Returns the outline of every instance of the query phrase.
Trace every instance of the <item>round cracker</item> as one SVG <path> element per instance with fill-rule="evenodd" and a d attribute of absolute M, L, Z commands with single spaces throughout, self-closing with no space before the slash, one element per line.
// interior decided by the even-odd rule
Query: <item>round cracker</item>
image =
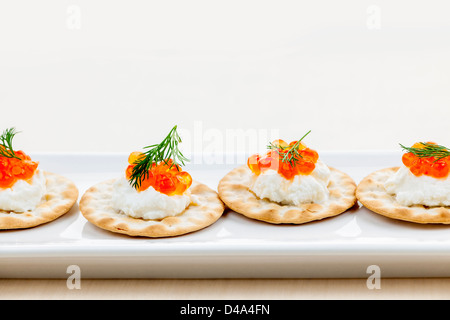
<path fill-rule="evenodd" d="M 384 184 L 388 178 L 398 171 L 399 167 L 392 167 L 379 170 L 372 173 L 363 179 L 358 185 L 356 195 L 361 204 L 370 210 L 378 214 L 394 219 L 418 223 L 425 224 L 450 224 L 450 207 L 430 207 L 421 205 L 407 206 L 403 206 L 396 201 L 395 196 L 388 193 L 384 188 Z"/>
<path fill-rule="evenodd" d="M 0 210 L 0 229 L 4 230 L 9 229 L 21 229 L 34 227 L 54 220 L 68 212 L 76 202 L 79 194 L 76 185 L 69 179 L 63 176 L 57 174 L 43 171 L 46 179 L 46 191 L 41 201 L 34 210 L 21 213 Z"/>
<path fill-rule="evenodd" d="M 219 195 L 222 200 L 229 208 L 238 213 L 253 219 L 259 220 L 275 224 L 301 224 L 316 220 L 338 215 L 344 212 L 355 205 L 356 201 L 355 193 L 356 185 L 354 181 L 346 174 L 334 168 L 330 168 L 331 174 L 331 178 L 328 187 L 330 194 L 329 201 L 325 204 L 318 204 L 314 203 L 297 205 L 284 205 L 265 199 L 261 199 L 248 189 L 253 174 L 246 164 L 234 169 L 224 176 L 219 183 L 218 189 Z"/>
<path fill-rule="evenodd" d="M 225 208 L 223 203 L 219 198 L 217 192 L 205 185 L 195 181 L 194 180 L 190 188 L 191 194 L 196 200 L 195 204 L 191 203 L 181 214 L 156 220 L 145 220 L 141 218 L 134 218 L 116 210 L 112 206 L 112 199 L 113 185 L 116 179 L 112 179 L 97 184 L 88 189 L 81 198 L 79 206 L 81 212 L 86 219 L 93 224 L 103 229 L 132 236 L 157 237 L 165 237 L 181 235 L 202 229 L 209 226 L 218 220 L 222 215 Z"/>

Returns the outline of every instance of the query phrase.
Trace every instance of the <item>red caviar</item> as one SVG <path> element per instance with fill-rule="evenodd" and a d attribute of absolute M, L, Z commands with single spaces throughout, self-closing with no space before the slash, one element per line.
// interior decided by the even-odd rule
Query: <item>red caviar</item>
<path fill-rule="evenodd" d="M 31 161 L 31 158 L 22 151 L 14 151 L 15 155 L 21 159 L 4 157 L 0 157 L 0 188 L 9 188 L 13 186 L 17 180 L 21 179 L 26 180 L 30 180 L 33 176 L 38 166 L 38 162 Z"/>
<path fill-rule="evenodd" d="M 254 154 L 248 158 L 247 164 L 251 171 L 257 175 L 269 169 L 275 170 L 287 179 L 292 179 L 297 175 L 307 175 L 311 174 L 319 157 L 317 152 L 307 147 L 301 142 L 298 145 L 298 153 L 300 156 L 295 156 L 295 163 L 292 164 L 288 161 L 282 162 L 283 158 L 298 141 L 292 141 L 289 145 L 284 140 L 279 139 L 272 142 L 272 146 L 278 147 L 276 150 L 272 149 L 268 151 L 265 155 Z"/>
<path fill-rule="evenodd" d="M 170 159 L 166 162 L 162 161 L 158 164 L 154 163 L 149 170 L 147 175 L 143 177 L 139 187 L 137 189 L 139 192 L 147 189 L 151 186 L 157 191 L 170 196 L 183 194 L 192 184 L 192 178 L 188 172 L 182 170 L 180 166 L 174 165 L 172 160 Z M 126 178 L 130 180 L 135 163 L 139 158 L 144 156 L 144 154 L 139 152 L 132 152 L 128 159 L 129 164 L 126 170 Z"/>
<path fill-rule="evenodd" d="M 418 177 L 423 175 L 430 176 L 436 178 L 445 178 L 449 176 L 450 172 L 450 156 L 445 157 L 438 160 L 434 157 L 423 157 L 421 158 L 415 155 L 411 152 L 403 154 L 402 159 L 403 164 L 410 169 L 413 174 Z M 416 143 L 411 147 L 421 149 L 425 147 L 420 143 Z M 430 144 L 435 144 L 437 143 L 431 142 L 427 142 Z"/>

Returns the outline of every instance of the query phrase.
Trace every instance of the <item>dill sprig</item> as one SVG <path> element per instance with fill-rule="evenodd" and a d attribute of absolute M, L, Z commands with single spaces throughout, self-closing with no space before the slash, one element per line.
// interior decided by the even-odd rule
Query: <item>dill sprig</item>
<path fill-rule="evenodd" d="M 3 157 L 9 158 L 13 158 L 21 160 L 21 158 L 16 155 L 13 149 L 12 141 L 14 137 L 18 132 L 16 132 L 15 128 L 9 128 L 5 130 L 4 130 L 1 136 L 0 137 L 0 156 Z"/>
<path fill-rule="evenodd" d="M 175 165 L 178 171 L 180 166 L 189 161 L 179 150 L 178 145 L 182 141 L 177 131 L 177 126 L 175 125 L 161 143 L 144 147 L 147 151 L 143 153 L 143 156 L 138 158 L 132 171 L 129 181 L 132 186 L 137 189 L 139 188 L 143 180 L 148 179 L 148 173 L 154 163 L 159 164 L 157 163 L 163 162 L 168 165 L 171 159 L 170 168 Z"/>
<path fill-rule="evenodd" d="M 437 161 L 444 158 L 448 156 L 450 156 L 450 150 L 446 147 L 439 145 L 431 143 L 423 142 L 419 143 L 424 146 L 422 148 L 406 147 L 401 144 L 399 145 L 406 151 L 412 153 L 416 156 L 420 158 L 424 158 L 433 157 L 437 160 L 434 161 Z"/>
<path fill-rule="evenodd" d="M 306 134 L 293 145 L 283 146 L 275 145 L 271 142 L 267 147 L 269 149 L 276 150 L 280 156 L 281 155 L 282 155 L 281 160 L 282 162 L 287 163 L 289 163 L 293 168 L 297 163 L 299 159 L 304 157 L 299 153 L 299 147 L 301 143 L 301 142 L 311 131 L 310 129 Z M 280 152 L 280 148 L 283 151 L 287 149 L 290 149 L 286 152 Z"/>

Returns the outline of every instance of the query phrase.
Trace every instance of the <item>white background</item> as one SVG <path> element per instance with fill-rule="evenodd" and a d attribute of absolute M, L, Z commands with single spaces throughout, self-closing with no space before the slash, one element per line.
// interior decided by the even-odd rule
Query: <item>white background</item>
<path fill-rule="evenodd" d="M 350 1 L 249 1 L 179 0 L 162 1 L 23 0 L 0 2 L 0 129 L 15 126 L 21 133 L 15 140 L 15 147 L 29 152 L 129 152 L 160 141 L 175 123 L 190 134 L 200 125 L 203 131 L 225 133 L 236 129 L 275 130 L 287 141 L 296 139 L 311 129 L 307 144 L 317 150 L 337 150 L 398 149 L 398 143 L 411 144 L 417 141 L 433 141 L 450 146 L 449 124 L 450 114 L 450 7 L 447 1 Z M 225 151 L 243 151 L 224 143 Z M 208 139 L 203 136 L 194 139 Z"/>

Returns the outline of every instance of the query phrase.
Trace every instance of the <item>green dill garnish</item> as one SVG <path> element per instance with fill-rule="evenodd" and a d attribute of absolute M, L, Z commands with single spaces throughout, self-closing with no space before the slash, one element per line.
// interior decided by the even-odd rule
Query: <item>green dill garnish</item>
<path fill-rule="evenodd" d="M 148 173 L 153 164 L 157 164 L 163 162 L 167 165 L 169 164 L 169 160 L 172 160 L 169 168 L 175 165 L 178 171 L 180 166 L 185 164 L 185 161 L 190 161 L 179 151 L 178 144 L 182 141 L 177 131 L 177 126 L 175 125 L 161 143 L 144 147 L 144 149 L 149 149 L 142 154 L 134 164 L 135 165 L 129 179 L 130 184 L 137 190 L 140 186 L 142 181 L 148 178 Z"/>
<path fill-rule="evenodd" d="M 15 153 L 13 149 L 12 141 L 14 137 L 17 133 L 15 129 L 16 128 L 9 128 L 5 130 L 4 130 L 1 136 L 0 137 L 0 156 L 2 157 L 11 158 L 15 158 L 21 160 Z"/>
<path fill-rule="evenodd" d="M 437 160 L 434 161 L 437 161 L 444 158 L 448 156 L 450 156 L 450 149 L 447 148 L 443 146 L 431 143 L 423 142 L 419 143 L 425 147 L 422 148 L 406 147 L 401 144 L 400 145 L 402 148 L 404 150 L 411 153 L 420 158 L 424 158 L 433 157 Z"/>
<path fill-rule="evenodd" d="M 299 150 L 298 150 L 302 140 L 312 131 L 310 129 L 304 136 L 293 145 L 292 146 L 288 145 L 283 147 L 275 144 L 271 143 L 267 146 L 267 148 L 272 150 L 276 150 L 282 157 L 280 158 L 282 162 L 287 163 L 288 163 L 293 167 L 296 165 L 300 158 L 303 158 L 301 154 L 300 155 Z M 288 149 L 289 149 L 287 152 L 280 152 L 280 148 L 282 151 Z"/>

